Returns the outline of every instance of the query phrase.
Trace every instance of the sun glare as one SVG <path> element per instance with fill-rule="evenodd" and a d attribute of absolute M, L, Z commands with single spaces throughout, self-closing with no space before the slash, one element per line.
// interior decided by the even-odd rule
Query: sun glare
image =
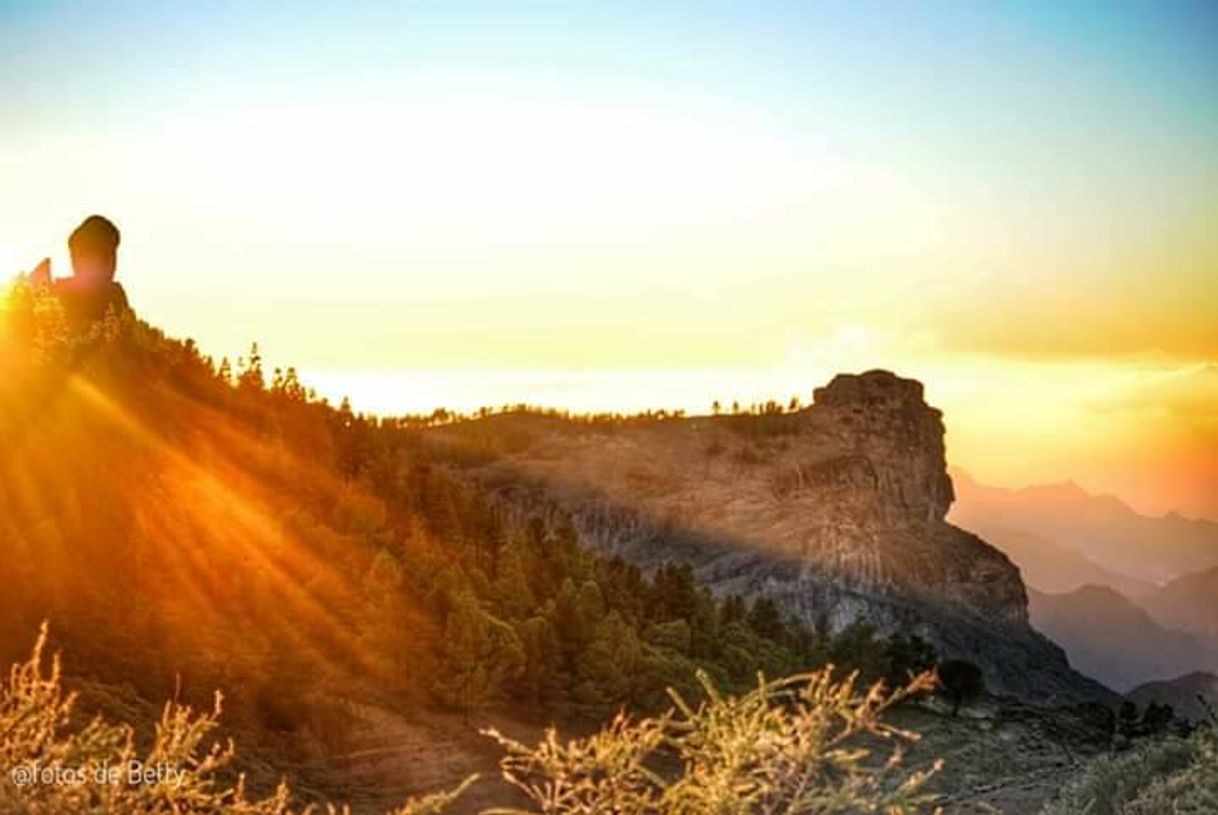
<path fill-rule="evenodd" d="M 0 281 L 8 282 L 16 275 L 28 270 L 23 268 L 21 263 L 18 259 L 18 252 L 12 247 L 5 244 L 0 244 Z"/>

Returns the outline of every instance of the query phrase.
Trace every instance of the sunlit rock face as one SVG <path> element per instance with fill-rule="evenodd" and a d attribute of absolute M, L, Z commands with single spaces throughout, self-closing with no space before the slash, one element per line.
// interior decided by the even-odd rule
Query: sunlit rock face
<path fill-rule="evenodd" d="M 954 497 L 946 469 L 943 415 L 925 403 L 921 384 L 884 371 L 840 376 L 815 392 L 812 406 L 794 412 L 656 420 L 613 427 L 520 415 L 495 417 L 482 430 L 514 440 L 509 451 L 469 472 L 512 502 L 558 505 L 573 515 L 583 541 L 602 552 L 617 554 L 648 568 L 674 560 L 692 563 L 699 577 L 717 593 L 767 597 L 811 625 L 823 620 L 836 630 L 863 619 L 883 633 L 912 632 L 932 642 L 943 654 L 971 659 L 983 667 L 993 688 L 1034 700 L 1071 700 L 1105 695 L 1104 689 L 1071 671 L 1061 650 L 1027 626 L 1027 595 L 1017 568 L 994 547 L 943 520 Z"/>
<path fill-rule="evenodd" d="M 946 468 L 942 414 L 925 403 L 921 384 L 880 370 L 859 375 L 839 375 L 828 385 L 815 391 L 814 405 L 801 416 L 820 443 L 799 467 L 792 497 L 808 516 L 809 528 L 804 557 L 824 571 L 932 601 L 950 602 L 1009 623 L 1026 623 L 1027 596 L 1017 570 L 1004 555 L 974 536 L 943 522 L 954 496 Z"/>
<path fill-rule="evenodd" d="M 839 375 L 828 385 L 814 391 L 814 409 L 809 412 L 809 418 L 824 423 L 827 434 L 836 429 L 841 444 L 853 452 L 855 460 L 866 463 L 870 479 L 863 483 L 853 480 L 845 486 L 861 488 L 870 486 L 886 516 L 901 520 L 938 522 L 943 519 L 953 499 L 952 486 L 946 470 L 942 413 L 924 403 L 922 383 L 898 377 L 886 371 L 874 371 L 861 375 Z"/>

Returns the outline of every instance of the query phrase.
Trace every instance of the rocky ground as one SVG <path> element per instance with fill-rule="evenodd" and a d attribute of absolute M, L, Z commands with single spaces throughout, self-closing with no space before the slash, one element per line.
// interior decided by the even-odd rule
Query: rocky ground
<path fill-rule="evenodd" d="M 498 779 L 499 748 L 478 731 L 489 726 L 525 743 L 534 743 L 542 734 L 545 718 L 520 711 L 482 713 L 468 720 L 457 714 L 332 699 L 319 707 L 308 729 L 274 737 L 231 720 L 220 735 L 237 739 L 241 770 L 249 773 L 255 790 L 269 792 L 285 772 L 295 790 L 307 799 L 350 802 L 355 815 L 379 815 L 402 803 L 408 797 L 453 787 L 473 773 L 482 776 L 452 810 L 453 815 L 474 815 L 489 807 L 522 804 Z M 923 769 L 942 757 L 946 764 L 929 789 L 943 796 L 947 814 L 1033 815 L 1088 759 L 1109 749 L 1109 736 L 1101 709 L 1091 704 L 1051 708 L 991 699 L 965 707 L 957 717 L 933 701 L 892 710 L 889 722 L 922 736 L 906 753 L 906 766 Z M 110 719 L 140 722 L 146 736 L 160 709 L 125 688 L 83 681 L 73 685 L 81 694 L 82 712 L 102 711 Z M 563 736 L 584 735 L 596 727 L 595 721 L 559 722 Z M 887 756 L 887 747 L 878 744 L 877 755 Z"/>
<path fill-rule="evenodd" d="M 1047 709 L 1009 703 L 963 710 L 959 717 L 923 708 L 909 708 L 895 712 L 894 722 L 923 736 L 909 752 L 907 760 L 917 766 L 938 757 L 945 761 L 943 770 L 930 787 L 944 796 L 945 812 L 963 815 L 982 813 L 1009 815 L 1034 815 L 1088 759 L 1108 749 L 1108 733 L 1086 707 Z"/>
<path fill-rule="evenodd" d="M 1108 735 L 1092 709 L 1085 707 L 1041 708 L 1009 702 L 989 702 L 966 708 L 957 717 L 937 706 L 908 706 L 892 712 L 891 723 L 922 735 L 919 741 L 908 748 L 904 760 L 908 767 L 927 767 L 940 757 L 946 764 L 928 789 L 942 796 L 947 815 L 1034 815 L 1087 760 L 1109 749 Z M 429 713 L 407 714 L 361 704 L 353 713 L 352 725 L 343 737 L 344 745 L 326 767 L 300 768 L 304 776 L 323 780 L 330 793 L 342 791 L 360 815 L 382 812 L 410 795 L 453 786 L 472 772 L 482 776 L 454 808 L 454 815 L 474 815 L 488 807 L 522 804 L 499 780 L 497 772 L 498 748 L 476 731 L 490 725 L 524 742 L 540 738 L 541 727 L 501 715 L 489 715 L 470 723 L 460 717 Z M 581 727 L 564 726 L 564 733 L 576 733 L 591 727 L 586 723 Z"/>

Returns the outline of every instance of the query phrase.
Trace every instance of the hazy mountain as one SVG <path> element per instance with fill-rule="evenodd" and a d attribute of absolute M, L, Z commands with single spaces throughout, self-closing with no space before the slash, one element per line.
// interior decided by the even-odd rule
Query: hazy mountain
<path fill-rule="evenodd" d="M 1127 697 L 1143 706 L 1152 702 L 1171 705 L 1176 714 L 1195 722 L 1208 719 L 1208 710 L 1198 697 L 1203 697 L 1213 709 L 1218 709 L 1218 676 L 1212 673 L 1202 672 L 1194 672 L 1170 680 L 1149 682 L 1139 686 L 1128 693 Z"/>
<path fill-rule="evenodd" d="M 975 532 L 1007 555 L 1017 565 L 1026 584 L 1031 588 L 1047 593 L 1066 593 L 1086 585 L 1100 585 L 1107 586 L 1131 598 L 1140 597 L 1156 590 L 1155 584 L 1112 571 L 1097 564 L 1080 552 L 1020 529 L 1005 526 L 1000 522 L 995 523 L 980 517 L 970 517 L 969 509 L 959 511 L 954 507 L 948 518 L 963 527 Z"/>
<path fill-rule="evenodd" d="M 1163 624 L 1209 637 L 1218 637 L 1218 568 L 1212 568 L 1205 571 L 1184 576 L 1173 580 L 1139 601 Z"/>
<path fill-rule="evenodd" d="M 1045 581 L 1043 588 L 1060 589 L 1080 578 L 1136 595 L 1143 593 L 1142 583 L 1160 584 L 1177 577 L 1218 566 L 1218 522 L 1189 519 L 1173 514 L 1157 517 L 1141 516 L 1116 497 L 1090 494 L 1073 482 L 1011 490 L 980 485 L 961 470 L 952 470 L 957 499 L 948 520 L 992 538 L 1001 547 L 1005 541 L 1015 557 L 1027 558 L 1030 582 Z M 1052 578 L 1046 574 L 1060 568 L 1068 578 Z M 1081 563 L 1069 553 L 1081 554 L 1088 562 Z"/>
<path fill-rule="evenodd" d="M 1033 590 L 1029 592 L 1029 612 L 1032 625 L 1065 649 L 1074 668 L 1121 691 L 1145 682 L 1203 669 L 1218 668 L 1218 648 L 1214 642 L 1162 626 L 1144 610 L 1116 591 L 1103 586 L 1085 586 L 1065 594 L 1045 594 Z"/>

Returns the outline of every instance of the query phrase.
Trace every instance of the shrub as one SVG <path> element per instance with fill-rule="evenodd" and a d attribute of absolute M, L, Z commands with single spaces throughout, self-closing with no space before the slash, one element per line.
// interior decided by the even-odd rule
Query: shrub
<path fill-rule="evenodd" d="M 268 798 L 254 800 L 247 795 L 241 775 L 232 784 L 222 780 L 236 756 L 235 746 L 214 741 L 220 707 L 219 696 L 213 712 L 200 714 L 174 702 L 166 705 L 149 750 L 137 753 L 132 727 L 95 718 L 82 727 L 73 725 L 74 695 L 63 690 L 58 657 L 51 659 L 49 672 L 44 668 L 45 626 L 29 660 L 12 668 L 7 684 L 0 691 L 0 812 L 39 815 L 265 815 L 346 814 L 346 809 L 295 806 L 286 783 Z M 411 801 L 392 815 L 438 815 L 462 790 Z M 149 774 L 133 775 L 132 768 L 140 767 Z"/>
<path fill-rule="evenodd" d="M 488 731 L 507 752 L 500 764 L 505 782 L 524 793 L 544 815 L 829 815 L 862 812 L 908 815 L 926 810 L 934 800 L 922 789 L 939 764 L 926 771 L 906 771 L 901 765 L 901 744 L 917 737 L 883 723 L 882 716 L 895 703 L 929 689 L 936 680 L 927 672 L 890 695 L 881 682 L 862 690 L 854 675 L 839 681 L 831 669 L 772 682 L 761 679 L 755 689 L 738 697 L 722 696 L 704 673 L 698 676 L 706 699 L 696 706 L 672 690 L 673 707 L 664 715 L 632 721 L 621 714 L 598 733 L 563 744 L 553 729 L 533 748 Z M 235 747 L 214 740 L 220 706 L 203 715 L 175 703 L 167 704 L 148 750 L 137 751 L 132 727 L 96 718 L 81 727 L 74 715 L 74 696 L 63 691 L 58 657 L 45 669 L 45 627 L 29 660 L 14 667 L 0 694 L 0 812 L 46 815 L 338 815 L 347 809 L 296 805 L 286 783 L 265 799 L 250 798 L 241 776 L 232 774 Z M 410 802 L 392 815 L 441 815 L 472 779 L 455 790 Z M 169 771 L 155 778 L 129 776 L 132 764 Z M 874 755 L 867 745 L 890 742 L 886 755 Z M 526 815 L 518 810 L 489 810 L 483 815 Z"/>
<path fill-rule="evenodd" d="M 508 752 L 501 764 L 504 778 L 528 797 L 543 815 L 747 815 L 754 812 L 788 815 L 876 812 L 898 815 L 923 811 L 933 800 L 921 790 L 938 765 L 925 772 L 902 770 L 899 741 L 917 738 L 882 723 L 882 714 L 894 703 L 930 688 L 935 679 L 926 673 L 895 694 L 887 694 L 880 683 L 860 692 L 854 675 L 838 682 L 829 668 L 816 673 L 773 682 L 759 681 L 757 689 L 738 697 L 723 697 L 704 674 L 699 675 L 707 700 L 695 707 L 673 692 L 674 709 L 662 716 L 633 722 L 620 715 L 610 727 L 588 738 L 562 743 L 552 729 L 535 748 L 487 731 Z M 877 762 L 861 742 L 865 736 L 898 742 L 886 759 Z M 658 769 L 675 761 L 681 769 L 665 773 Z M 494 810 L 502 815 L 524 815 L 518 810 Z"/>
<path fill-rule="evenodd" d="M 1212 815 L 1218 811 L 1218 740 L 1212 727 L 1201 727 L 1187 739 L 1172 737 L 1145 743 L 1122 755 L 1102 757 L 1091 762 L 1076 779 L 1042 810 L 1042 815 Z"/>
<path fill-rule="evenodd" d="M 983 673 L 978 666 L 965 660 L 952 659 L 944 661 L 939 665 L 938 674 L 942 694 L 952 703 L 952 716 L 957 715 L 962 705 L 974 701 L 983 696 L 986 690 Z"/>

